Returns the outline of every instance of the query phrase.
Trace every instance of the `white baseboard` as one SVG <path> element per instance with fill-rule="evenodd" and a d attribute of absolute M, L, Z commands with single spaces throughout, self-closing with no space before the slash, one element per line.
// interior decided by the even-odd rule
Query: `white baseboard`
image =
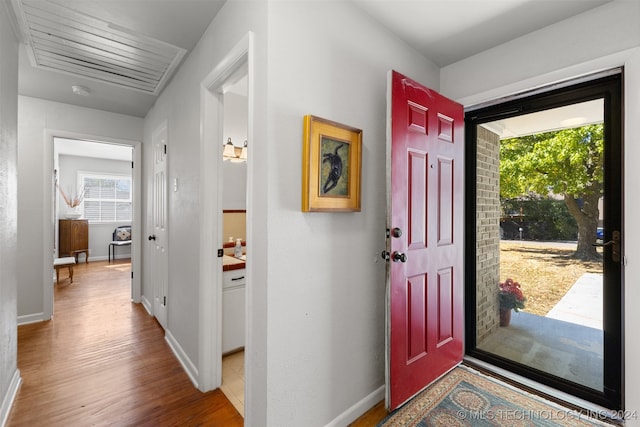
<path fill-rule="evenodd" d="M 45 316 L 43 312 L 39 313 L 37 313 L 26 315 L 17 316 L 17 324 L 18 326 L 32 323 L 36 323 L 50 320 L 50 318 L 45 318 Z"/>
<path fill-rule="evenodd" d="M 186 354 L 171 332 L 167 330 L 165 333 L 165 339 L 168 343 L 173 352 L 192 382 L 197 389 L 198 387 L 198 383 L 197 379 L 199 374 L 197 368 L 191 361 Z"/>
<path fill-rule="evenodd" d="M 141 298 L 141 302 L 143 306 L 149 315 L 153 316 L 152 310 L 152 306 L 150 301 L 143 295 Z"/>
<path fill-rule="evenodd" d="M 14 401 L 16 397 L 22 381 L 20 374 L 20 370 L 16 369 L 9 385 L 9 387 L 2 401 L 2 405 L 0 407 L 0 427 L 4 427 L 7 421 Z"/>
<path fill-rule="evenodd" d="M 345 427 L 352 423 L 382 400 L 385 398 L 385 386 L 383 385 L 349 408 L 325 426 L 326 427 Z"/>

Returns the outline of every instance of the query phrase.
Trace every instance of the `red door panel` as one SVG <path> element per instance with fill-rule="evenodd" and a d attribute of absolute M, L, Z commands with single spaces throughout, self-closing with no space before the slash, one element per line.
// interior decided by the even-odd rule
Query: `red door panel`
<path fill-rule="evenodd" d="M 407 225 L 409 233 L 410 240 L 408 244 L 410 248 L 418 249 L 426 246 L 427 240 L 427 200 L 423 197 L 427 187 L 427 169 L 428 157 L 426 153 L 410 152 L 408 154 L 409 158 L 407 175 L 409 176 L 408 199 L 407 211 L 410 219 Z"/>
<path fill-rule="evenodd" d="M 454 210 L 453 183 L 453 159 L 441 158 L 438 159 L 438 192 L 437 196 L 438 200 L 438 246 L 449 245 L 453 243 L 453 214 Z"/>
<path fill-rule="evenodd" d="M 407 335 L 409 339 L 408 343 L 407 360 L 414 360 L 426 354 L 427 350 L 427 343 L 424 338 L 423 331 L 427 326 L 426 297 L 426 281 L 424 276 L 418 276 L 408 280 L 407 298 L 409 311 L 408 316 L 409 321 L 407 325 L 408 330 Z"/>
<path fill-rule="evenodd" d="M 437 346 L 439 347 L 447 343 L 453 339 L 453 313 L 452 309 L 453 305 L 453 291 L 452 268 L 446 268 L 438 271 L 438 337 Z"/>
<path fill-rule="evenodd" d="M 387 406 L 393 410 L 459 363 L 463 355 L 463 187 L 464 123 L 462 106 L 396 72 L 391 72 L 391 114 L 390 211 L 388 215 L 389 228 L 402 230 L 398 237 L 390 237 L 389 296 L 388 318 L 389 328 Z"/>

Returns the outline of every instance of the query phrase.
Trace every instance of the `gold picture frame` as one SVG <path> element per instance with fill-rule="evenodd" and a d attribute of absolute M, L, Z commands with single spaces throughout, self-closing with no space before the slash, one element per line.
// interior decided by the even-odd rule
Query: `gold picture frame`
<path fill-rule="evenodd" d="M 304 116 L 303 137 L 302 186 L 302 212 L 356 212 L 361 210 L 361 192 L 362 130 L 310 115 Z"/>

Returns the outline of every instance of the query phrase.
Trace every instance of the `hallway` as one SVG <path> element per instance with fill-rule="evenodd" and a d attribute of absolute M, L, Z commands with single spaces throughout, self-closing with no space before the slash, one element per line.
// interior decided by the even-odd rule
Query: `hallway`
<path fill-rule="evenodd" d="M 70 285 L 65 272 L 61 272 L 61 284 L 54 286 L 55 304 L 53 321 L 20 326 L 18 330 L 18 364 L 23 382 L 8 421 L 8 426 L 171 426 L 176 425 L 243 426 L 243 419 L 220 390 L 202 393 L 195 388 L 164 340 L 162 329 L 142 306 L 130 302 L 129 260 L 120 260 L 110 264 L 105 261 L 77 265 L 74 269 L 74 282 Z"/>

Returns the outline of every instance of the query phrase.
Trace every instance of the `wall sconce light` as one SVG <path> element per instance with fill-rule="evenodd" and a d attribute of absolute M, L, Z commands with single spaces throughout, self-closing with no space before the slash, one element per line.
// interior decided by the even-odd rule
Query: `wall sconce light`
<path fill-rule="evenodd" d="M 247 142 L 245 139 L 243 147 L 238 147 L 233 144 L 230 137 L 229 137 L 224 145 L 223 154 L 223 160 L 229 160 L 232 162 L 246 162 L 247 158 Z"/>
<path fill-rule="evenodd" d="M 246 162 L 247 158 L 247 151 L 248 144 L 246 139 L 241 150 L 240 159 Z"/>

